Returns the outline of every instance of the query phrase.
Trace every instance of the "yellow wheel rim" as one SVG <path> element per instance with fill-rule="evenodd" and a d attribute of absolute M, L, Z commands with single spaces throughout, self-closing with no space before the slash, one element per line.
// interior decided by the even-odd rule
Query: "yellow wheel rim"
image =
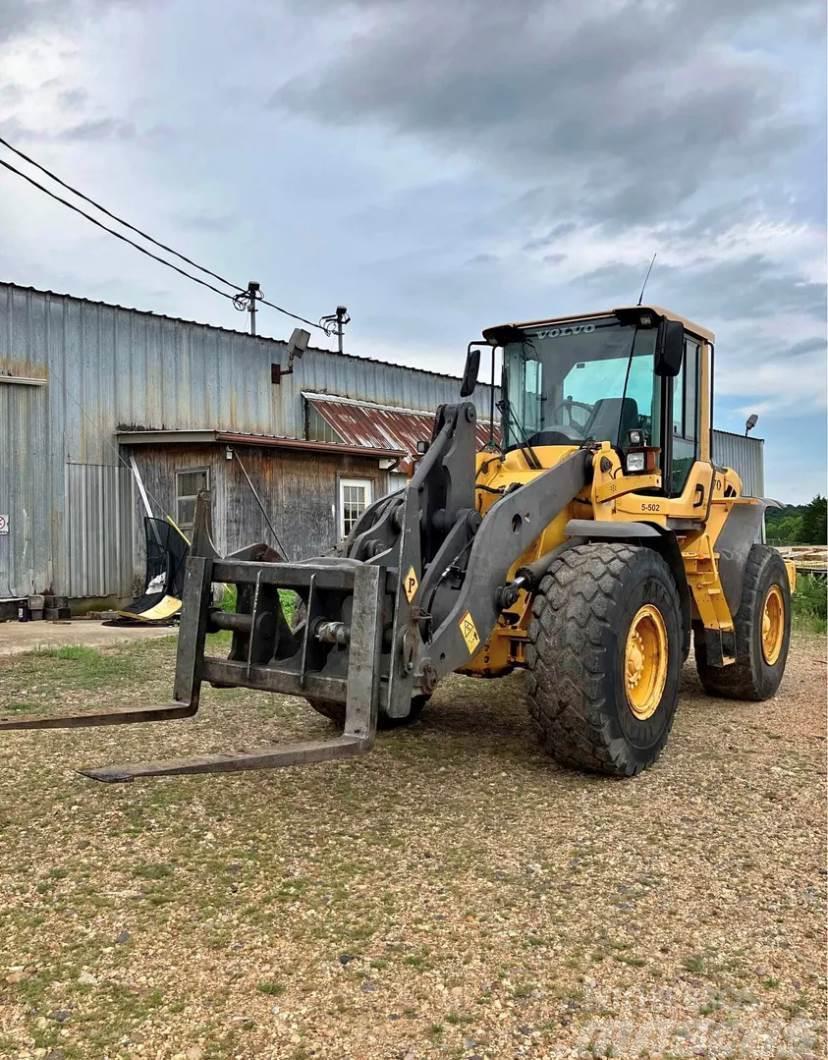
<path fill-rule="evenodd" d="M 785 612 L 784 600 L 781 589 L 778 585 L 771 585 L 765 599 L 762 614 L 762 650 L 765 661 L 769 666 L 775 664 L 781 653 L 784 638 Z"/>
<path fill-rule="evenodd" d="M 660 703 L 666 682 L 668 665 L 668 645 L 666 628 L 663 617 L 658 608 L 651 604 L 646 604 L 639 609 L 632 620 L 626 641 L 624 674 L 627 699 L 630 710 L 638 720 L 646 720 L 654 714 Z"/>

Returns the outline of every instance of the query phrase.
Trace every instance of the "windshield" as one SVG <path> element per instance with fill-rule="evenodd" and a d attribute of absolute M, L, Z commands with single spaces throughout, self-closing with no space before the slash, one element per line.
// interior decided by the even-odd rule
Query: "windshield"
<path fill-rule="evenodd" d="M 526 330 L 524 340 L 504 345 L 503 424 L 507 449 L 528 441 L 531 445 L 580 443 L 587 439 L 623 445 L 631 428 L 643 429 L 648 445 L 660 436 L 658 420 L 660 381 L 654 374 L 655 328 L 639 329 L 611 317 L 557 326 L 543 326 Z"/>

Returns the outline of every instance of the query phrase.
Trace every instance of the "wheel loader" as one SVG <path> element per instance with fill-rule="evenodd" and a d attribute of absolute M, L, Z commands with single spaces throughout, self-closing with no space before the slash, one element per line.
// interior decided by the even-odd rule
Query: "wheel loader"
<path fill-rule="evenodd" d="M 525 668 L 530 714 L 546 751 L 565 766 L 629 778 L 652 764 L 664 747 L 677 709 L 680 673 L 693 642 L 701 685 L 712 696 L 761 701 L 775 694 L 783 675 L 789 646 L 794 569 L 760 541 L 766 500 L 744 496 L 738 474 L 711 461 L 714 336 L 710 331 L 660 307 L 641 306 L 489 327 L 469 346 L 458 403 L 440 406 L 407 486 L 369 506 L 332 554 L 288 563 L 261 543 L 222 557 L 212 543 L 209 493 L 200 494 L 186 572 L 173 701 L 166 706 L 129 708 L 64 717 L 14 718 L 0 722 L 3 729 L 104 725 L 180 718 L 196 714 L 203 682 L 218 688 L 242 687 L 303 697 L 340 730 L 327 739 L 265 747 L 259 751 L 84 769 L 88 777 L 111 783 L 140 777 L 244 770 L 346 758 L 370 751 L 377 729 L 416 719 L 441 680 L 453 672 L 488 680 Z M 490 440 L 477 452 L 473 394 L 483 349 L 502 353 L 499 428 L 495 424 L 493 385 Z M 236 586 L 236 610 L 227 614 L 213 603 L 215 582 Z M 228 658 L 209 654 L 207 634 L 223 630 L 232 634 Z M 288 623 L 281 607 L 284 590 L 299 597 L 299 622 Z"/>

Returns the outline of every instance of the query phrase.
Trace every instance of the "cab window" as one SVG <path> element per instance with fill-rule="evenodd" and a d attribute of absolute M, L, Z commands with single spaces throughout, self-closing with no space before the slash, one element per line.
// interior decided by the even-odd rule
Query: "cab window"
<path fill-rule="evenodd" d="M 672 461 L 670 479 L 670 494 L 675 497 L 681 493 L 693 464 L 698 457 L 699 411 L 698 403 L 699 347 L 696 341 L 688 337 L 685 341 L 684 363 L 678 376 L 674 378 L 673 412 Z"/>

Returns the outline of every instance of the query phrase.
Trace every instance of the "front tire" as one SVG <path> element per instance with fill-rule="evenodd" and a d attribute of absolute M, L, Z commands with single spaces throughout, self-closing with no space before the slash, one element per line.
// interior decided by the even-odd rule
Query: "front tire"
<path fill-rule="evenodd" d="M 596 543 L 570 547 L 556 559 L 542 581 L 534 601 L 527 648 L 530 712 L 544 748 L 563 765 L 612 775 L 633 776 L 656 761 L 667 740 L 677 706 L 682 644 L 680 603 L 674 579 L 665 561 L 653 550 L 624 543 Z"/>
<path fill-rule="evenodd" d="M 776 693 L 784 673 L 789 649 L 791 624 L 791 593 L 785 564 L 776 550 L 761 544 L 754 544 L 749 552 L 745 567 L 740 604 L 733 618 L 737 661 L 725 667 L 715 667 L 708 664 L 703 630 L 696 629 L 695 646 L 697 668 L 704 690 L 711 695 L 742 700 L 763 701 Z"/>

